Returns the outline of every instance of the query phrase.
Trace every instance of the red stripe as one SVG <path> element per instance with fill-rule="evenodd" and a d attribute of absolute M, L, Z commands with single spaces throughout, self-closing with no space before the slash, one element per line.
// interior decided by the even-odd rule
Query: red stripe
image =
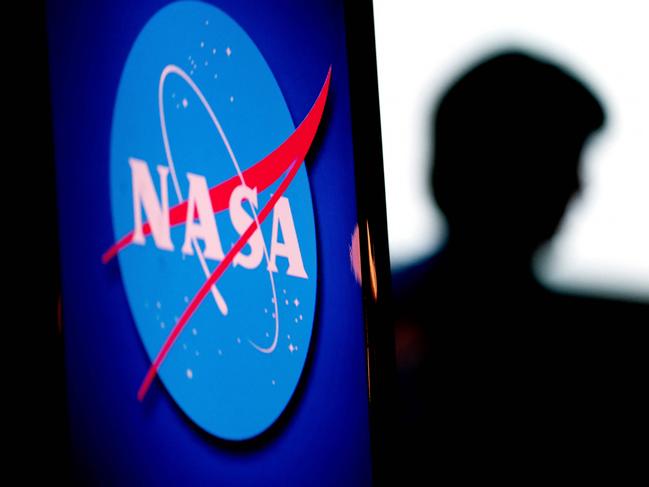
<path fill-rule="evenodd" d="M 142 401 L 156 376 L 159 369 L 171 348 L 191 317 L 208 293 L 210 289 L 220 278 L 232 262 L 237 253 L 243 248 L 257 229 L 257 223 L 261 224 L 268 216 L 279 199 L 289 186 L 302 163 L 313 141 L 322 117 L 330 83 L 331 71 L 330 67 L 325 82 L 317 99 L 306 118 L 286 142 L 261 161 L 263 162 L 271 158 L 277 160 L 276 164 L 291 168 L 266 205 L 262 209 L 258 215 L 257 221 L 252 222 L 194 296 L 167 338 L 150 367 L 138 391 L 138 400 Z M 277 159 L 280 155 L 285 156 L 292 155 L 289 164 Z M 258 181 L 267 180 L 265 175 L 260 174 Z M 229 184 L 232 179 L 221 184 Z M 275 181 L 269 181 L 266 187 Z M 253 167 L 260 167 L 261 162 Z M 120 240 L 119 244 L 128 236 Z"/>
<path fill-rule="evenodd" d="M 243 178 L 249 188 L 256 188 L 259 194 L 275 182 L 287 169 L 300 153 L 306 154 L 318 128 L 325 102 L 331 73 L 330 67 L 325 84 L 309 113 L 298 127 L 284 142 L 268 155 L 242 173 Z M 210 199 L 214 213 L 218 213 L 228 208 L 230 195 L 235 188 L 241 184 L 241 179 L 237 175 L 215 186 L 209 190 Z M 132 242 L 133 231 L 131 231 L 112 246 L 102 255 L 102 262 L 105 264 Z M 169 209 L 169 217 L 170 227 L 186 223 L 187 202 L 185 201 Z M 143 235 L 148 236 L 151 232 L 150 225 L 146 222 L 143 226 Z M 305 141 L 309 141 L 305 148 Z"/>

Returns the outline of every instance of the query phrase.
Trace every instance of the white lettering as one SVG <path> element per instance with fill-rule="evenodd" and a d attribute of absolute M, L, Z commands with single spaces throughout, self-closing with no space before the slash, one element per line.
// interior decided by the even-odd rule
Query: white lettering
<path fill-rule="evenodd" d="M 189 193 L 187 203 L 186 226 L 184 243 L 182 248 L 182 252 L 187 255 L 193 255 L 192 240 L 197 239 L 201 239 L 205 242 L 204 255 L 207 259 L 222 260 L 224 256 L 217 228 L 213 209 L 209 195 L 209 191 L 205 177 L 187 172 L 187 177 L 189 181 Z M 197 214 L 198 219 L 198 223 L 194 223 L 194 215 Z"/>
<path fill-rule="evenodd" d="M 303 263 L 289 201 L 286 197 L 280 197 L 274 208 L 271 242 L 271 247 L 269 269 L 273 272 L 278 272 L 276 264 L 276 256 L 287 257 L 289 265 L 287 271 L 287 275 L 308 279 Z M 279 242 L 278 237 L 280 226 L 283 238 L 283 243 Z"/>
<path fill-rule="evenodd" d="M 230 217 L 233 225 L 239 235 L 243 234 L 248 227 L 255 221 L 245 210 L 242 204 L 244 199 L 249 201 L 252 206 L 256 209 L 258 208 L 257 190 L 242 185 L 235 188 L 230 197 L 229 204 Z M 260 230 L 258 227 L 247 242 L 251 249 L 249 254 L 245 254 L 241 251 L 236 255 L 233 261 L 234 266 L 239 265 L 250 270 L 258 267 L 263 258 L 263 238 Z"/>
<path fill-rule="evenodd" d="M 161 202 L 159 201 L 146 161 L 134 158 L 129 158 L 129 164 L 131 168 L 132 178 L 134 221 L 134 229 L 132 242 L 139 245 L 145 245 L 145 239 L 142 220 L 142 210 L 144 210 L 153 238 L 155 246 L 160 249 L 173 251 L 174 247 L 170 237 L 168 190 L 167 178 L 169 173 L 169 168 L 165 166 L 157 166 L 160 183 Z"/>

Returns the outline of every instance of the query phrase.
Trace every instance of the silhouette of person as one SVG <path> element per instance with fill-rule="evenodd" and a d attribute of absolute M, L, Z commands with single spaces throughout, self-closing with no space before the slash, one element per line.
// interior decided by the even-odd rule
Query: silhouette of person
<path fill-rule="evenodd" d="M 563 69 L 523 52 L 509 51 L 493 55 L 468 71 L 449 87 L 434 111 L 431 189 L 448 225 L 448 237 L 441 251 L 393 276 L 396 345 L 399 377 L 399 470 L 412 479 L 428 478 L 442 469 L 464 472 L 487 467 L 501 474 L 524 464 L 529 472 L 556 472 L 565 467 L 601 470 L 624 443 L 617 427 L 639 416 L 640 371 L 647 367 L 638 344 L 641 324 L 647 323 L 647 306 L 559 294 L 541 287 L 532 273 L 532 258 L 536 249 L 556 232 L 568 202 L 580 190 L 579 163 L 584 142 L 605 124 L 604 108 L 588 88 Z"/>

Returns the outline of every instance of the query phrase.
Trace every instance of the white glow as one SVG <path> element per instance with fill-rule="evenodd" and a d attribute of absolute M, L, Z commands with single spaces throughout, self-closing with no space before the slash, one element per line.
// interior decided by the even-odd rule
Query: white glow
<path fill-rule="evenodd" d="M 505 46 L 528 48 L 566 67 L 587 83 L 604 103 L 607 114 L 607 125 L 584 153 L 582 170 L 584 190 L 571 205 L 559 233 L 545 251 L 540 271 L 545 281 L 559 287 L 615 291 L 632 294 L 644 300 L 649 299 L 649 65 L 647 53 L 649 42 L 649 1 L 579 1 L 549 0 L 534 3 L 509 0 L 435 2 L 424 0 L 374 0 L 374 7 L 389 230 L 392 266 L 398 267 L 427 254 L 442 241 L 444 226 L 441 216 L 431 203 L 427 190 L 429 146 L 428 121 L 433 102 L 453 78 L 489 52 Z"/>

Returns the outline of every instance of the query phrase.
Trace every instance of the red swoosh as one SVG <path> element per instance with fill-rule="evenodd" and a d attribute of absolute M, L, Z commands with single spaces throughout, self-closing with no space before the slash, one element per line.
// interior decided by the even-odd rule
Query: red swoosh
<path fill-rule="evenodd" d="M 284 142 L 268 155 L 242 173 L 247 186 L 251 188 L 257 188 L 258 193 L 262 192 L 276 181 L 289 167 L 294 160 L 302 160 L 308 151 L 319 125 L 327 95 L 331 73 L 330 67 L 324 84 L 319 95 L 311 109 L 300 125 Z M 230 195 L 235 188 L 241 184 L 241 179 L 237 175 L 213 187 L 209 191 L 211 203 L 215 214 L 228 208 Z M 107 250 L 102 256 L 102 261 L 105 265 L 119 252 L 132 243 L 134 231 L 130 231 Z M 187 200 L 169 209 L 169 222 L 171 227 L 186 223 Z M 149 236 L 151 232 L 150 223 L 144 223 L 142 228 L 144 236 Z"/>
<path fill-rule="evenodd" d="M 297 172 L 310 148 L 321 121 L 330 85 L 331 71 L 330 67 L 324 84 L 314 104 L 301 124 L 285 142 L 255 165 L 243 173 L 247 184 L 251 187 L 256 187 L 261 191 L 276 181 L 288 167 L 288 172 L 277 189 L 258 215 L 257 221 L 252 222 L 194 296 L 167 338 L 150 367 L 138 391 L 138 399 L 142 401 L 169 351 L 191 317 L 208 293 L 210 289 L 219 279 L 232 262 L 237 253 L 243 248 L 262 222 L 266 219 L 279 199 L 286 190 Z M 227 208 L 231 191 L 241 183 L 237 176 L 220 184 L 209 190 L 215 212 Z M 123 238 L 104 255 L 103 259 L 105 263 L 122 248 L 130 243 L 131 233 Z M 181 216 L 177 222 L 170 221 L 171 224 L 184 223 L 185 217 Z M 176 210 L 186 202 L 173 208 Z M 117 247 L 123 242 L 122 247 Z M 178 214 L 183 214 L 178 210 Z"/>

